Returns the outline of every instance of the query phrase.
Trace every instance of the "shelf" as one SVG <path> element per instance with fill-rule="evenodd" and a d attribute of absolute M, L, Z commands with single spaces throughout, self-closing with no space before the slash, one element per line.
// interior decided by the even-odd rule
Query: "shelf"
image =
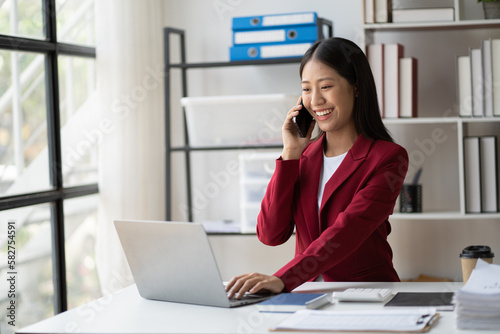
<path fill-rule="evenodd" d="M 186 146 L 172 147 L 170 151 L 179 151 L 183 152 L 196 151 L 208 151 L 231 150 L 238 150 L 257 149 L 255 148 L 264 149 L 282 149 L 284 145 L 280 144 L 267 145 L 265 144 L 256 144 L 252 145 L 244 145 L 222 146 L 200 147 L 194 147 Z"/>
<path fill-rule="evenodd" d="M 475 118 L 459 118 L 461 122 L 466 123 L 483 123 L 496 122 L 500 122 L 500 117 L 479 117 Z"/>
<path fill-rule="evenodd" d="M 390 220 L 416 220 L 420 221 L 433 220 L 443 221 L 450 220 L 500 220 L 500 213 L 464 214 L 463 176 L 462 155 L 463 144 L 461 139 L 465 133 L 482 133 L 484 128 L 492 132 L 487 126 L 490 122 L 495 129 L 500 121 L 500 117 L 477 118 L 469 117 L 458 117 L 450 107 L 449 114 L 448 109 L 433 105 L 426 109 L 435 111 L 427 115 L 434 115 L 438 117 L 426 117 L 387 119 L 383 119 L 384 124 L 389 125 L 399 131 L 414 133 L 421 130 L 427 131 L 433 127 L 452 128 L 453 137 L 456 142 L 447 153 L 457 151 L 452 156 L 446 155 L 447 159 L 457 160 L 459 203 L 428 208 L 438 210 L 456 210 L 450 211 L 427 212 L 421 213 L 395 213 L 390 216 Z M 363 24 L 363 41 L 377 38 L 380 32 L 380 40 L 390 39 L 392 34 L 418 32 L 419 36 L 428 38 L 427 33 L 431 31 L 441 32 L 444 36 L 450 31 L 455 29 L 455 34 L 462 36 L 467 28 L 472 31 L 467 35 L 477 35 L 475 29 L 483 29 L 482 34 L 491 34 L 493 30 L 500 27 L 500 20 L 464 20 L 449 22 L 396 23 L 374 24 Z M 168 77 L 171 70 L 175 68 L 182 70 L 182 96 L 187 96 L 187 72 L 191 69 L 203 69 L 231 67 L 273 65 L 283 65 L 287 64 L 295 66 L 301 62 L 301 58 L 288 58 L 245 61 L 186 62 L 183 38 L 183 32 L 170 31 L 181 34 L 181 54 L 177 63 L 172 64 L 166 51 L 165 58 L 166 77 Z M 259 149 L 282 149 L 282 144 L 268 144 L 248 143 L 244 145 L 230 144 L 225 146 L 189 147 L 189 138 L 185 134 L 185 142 L 172 148 L 169 136 L 166 136 L 167 152 L 167 213 L 171 213 L 171 204 L 172 192 L 170 186 L 170 153 L 175 152 L 181 152 L 185 157 L 187 169 L 190 170 L 190 164 L 191 152 L 216 151 L 237 151 Z M 192 209 L 191 176 L 188 172 L 186 178 L 187 192 L 187 204 L 189 220 L 192 220 Z M 166 91 L 166 115 L 170 117 L 170 84 L 167 80 Z M 245 207 L 247 208 L 254 205 L 247 202 Z M 449 105 L 455 103 L 451 97 Z M 461 37 L 457 44 L 463 44 Z M 260 207 L 260 203 L 255 203 L 256 207 Z M 171 126 L 167 121 L 166 127 Z M 443 52 L 457 52 L 444 50 Z"/>
<path fill-rule="evenodd" d="M 463 20 L 459 21 L 437 22 L 426 22 L 404 23 L 386 23 L 364 24 L 364 30 L 381 31 L 404 30 L 427 30 L 452 29 L 456 29 L 487 28 L 491 28 L 496 27 L 500 25 L 500 19 L 491 19 L 487 20 Z"/>
<path fill-rule="evenodd" d="M 471 117 L 417 117 L 413 118 L 396 118 L 392 119 L 388 118 L 383 118 L 384 124 L 433 124 L 440 123 L 438 124 L 449 123 L 481 123 L 500 122 L 500 117 L 479 117 L 475 118 Z"/>
<path fill-rule="evenodd" d="M 246 61 L 231 61 L 217 62 L 195 63 L 184 63 L 170 64 L 169 66 L 173 68 L 204 68 L 223 67 L 246 66 L 253 65 L 257 66 L 262 65 L 292 64 L 301 62 L 301 58 L 278 58 L 276 59 L 269 59 Z"/>
<path fill-rule="evenodd" d="M 424 212 L 422 213 L 394 213 L 393 215 L 389 216 L 389 220 L 446 220 L 456 220 L 479 219 L 500 219 L 500 213 L 481 213 L 473 214 L 471 213 L 463 214 L 459 212 Z"/>
<path fill-rule="evenodd" d="M 384 118 L 382 119 L 384 124 L 426 124 L 447 123 L 457 123 L 460 119 L 461 118 L 453 117 L 417 117 L 413 118 Z"/>
<path fill-rule="evenodd" d="M 442 124 L 465 123 L 483 123 L 500 122 L 500 117 L 479 117 L 475 118 L 449 117 L 417 117 L 413 118 L 396 118 L 392 119 L 388 118 L 383 119 L 384 124 L 388 125 L 393 124 L 397 125 L 428 124 Z M 223 146 L 201 147 L 180 146 L 171 148 L 172 151 L 182 152 L 197 151 L 208 151 L 231 150 L 243 150 L 259 148 L 260 149 L 281 149 L 283 148 L 282 144 L 275 144 L 271 145 L 265 144 L 256 144 L 252 145 L 237 145 Z"/>

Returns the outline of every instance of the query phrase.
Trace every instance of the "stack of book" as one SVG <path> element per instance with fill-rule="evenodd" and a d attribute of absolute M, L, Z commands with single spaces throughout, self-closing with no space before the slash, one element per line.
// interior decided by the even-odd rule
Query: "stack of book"
<path fill-rule="evenodd" d="M 464 138 L 464 164 L 466 212 L 469 213 L 494 212 L 498 212 L 498 192 L 497 169 L 497 136 L 471 136 Z"/>
<path fill-rule="evenodd" d="M 403 23 L 426 22 L 439 22 L 454 21 L 454 8 L 450 7 L 438 8 L 431 8 L 427 7 L 419 8 L 405 8 L 393 7 L 393 0 L 364 0 L 364 7 L 365 23 L 369 24 L 374 23 Z"/>
<path fill-rule="evenodd" d="M 404 47 L 400 44 L 397 43 L 393 44 L 373 44 L 367 45 L 367 56 L 375 80 L 381 116 L 385 118 L 413 117 L 417 117 L 418 86 L 417 69 L 417 59 L 413 57 L 404 57 Z"/>
<path fill-rule="evenodd" d="M 500 76 L 500 39 L 490 39 L 481 41 L 481 48 L 470 48 L 468 55 L 462 56 L 457 56 L 457 93 L 458 99 L 459 115 L 463 117 L 487 117 L 500 116 Z"/>
<path fill-rule="evenodd" d="M 476 266 L 464 287 L 457 291 L 454 298 L 457 327 L 464 330 L 478 329 L 481 330 L 500 330 L 500 265 L 489 264 L 479 259 Z"/>
<path fill-rule="evenodd" d="M 233 46 L 230 47 L 230 61 L 239 61 L 263 59 L 302 57 L 306 50 L 316 41 L 324 38 L 323 25 L 329 23 L 330 28 L 329 32 L 331 37 L 332 31 L 332 27 L 331 22 L 317 17 L 316 12 L 305 12 L 301 13 L 282 14 L 258 16 L 234 17 L 232 21 L 233 41 Z"/>

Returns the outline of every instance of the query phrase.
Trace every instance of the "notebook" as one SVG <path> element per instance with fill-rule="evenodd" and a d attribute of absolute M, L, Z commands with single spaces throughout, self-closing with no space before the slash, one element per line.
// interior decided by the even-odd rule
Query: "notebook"
<path fill-rule="evenodd" d="M 454 293 L 452 292 L 399 292 L 383 306 L 388 307 L 433 307 L 440 311 L 453 311 L 454 305 L 452 301 Z"/>
<path fill-rule="evenodd" d="M 332 293 L 283 293 L 258 304 L 257 307 L 260 312 L 292 313 L 301 309 L 318 309 L 326 305 L 331 304 L 332 300 Z"/>
<path fill-rule="evenodd" d="M 146 221 L 116 220 L 114 223 L 133 276 L 140 294 L 143 298 L 164 301 L 223 307 L 233 307 L 260 302 L 271 297 L 273 295 L 246 295 L 243 299 L 237 300 L 228 298 L 206 233 L 202 225 L 197 223 Z"/>

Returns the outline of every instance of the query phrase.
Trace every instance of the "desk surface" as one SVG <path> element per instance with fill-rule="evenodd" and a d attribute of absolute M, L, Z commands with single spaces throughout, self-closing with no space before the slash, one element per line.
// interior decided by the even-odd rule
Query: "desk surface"
<path fill-rule="evenodd" d="M 269 328 L 286 318 L 290 314 L 272 313 L 260 313 L 255 305 L 246 306 L 230 309 L 156 301 L 148 300 L 141 298 L 135 285 L 133 285 L 107 296 L 22 329 L 17 333 L 176 333 L 267 333 Z M 390 288 L 395 292 L 436 292 L 457 291 L 463 283 L 365 283 L 316 282 L 303 284 L 293 292 L 323 292 L 342 291 L 350 287 L 365 287 Z M 431 330 L 431 334 L 475 333 L 479 334 L 492 333 L 483 331 L 464 331 L 456 329 L 454 312 L 441 312 L 441 317 Z M 383 303 L 336 303 L 328 307 L 329 310 L 378 309 L 382 308 Z"/>

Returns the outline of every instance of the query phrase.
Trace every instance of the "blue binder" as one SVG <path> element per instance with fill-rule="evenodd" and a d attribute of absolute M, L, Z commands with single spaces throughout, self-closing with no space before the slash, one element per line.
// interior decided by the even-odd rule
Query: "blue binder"
<path fill-rule="evenodd" d="M 234 17 L 232 21 L 232 29 L 235 30 L 261 29 L 296 25 L 312 25 L 317 23 L 317 14 L 314 12 L 304 12 L 300 13 L 292 13 L 284 14 L 266 15 L 256 16 L 238 17 Z"/>
<path fill-rule="evenodd" d="M 233 45 L 251 44 L 274 43 L 280 42 L 285 43 L 299 43 L 299 42 L 316 40 L 320 39 L 320 32 L 317 30 L 321 28 L 316 25 L 308 25 L 310 26 L 287 27 L 276 29 L 263 29 L 255 30 L 233 31 Z"/>
<path fill-rule="evenodd" d="M 295 43 L 288 43 L 258 44 L 253 44 L 234 46 L 230 48 L 230 60 L 235 61 L 265 59 L 281 58 L 302 57 L 305 52 L 315 41 L 305 41 L 307 42 Z"/>

